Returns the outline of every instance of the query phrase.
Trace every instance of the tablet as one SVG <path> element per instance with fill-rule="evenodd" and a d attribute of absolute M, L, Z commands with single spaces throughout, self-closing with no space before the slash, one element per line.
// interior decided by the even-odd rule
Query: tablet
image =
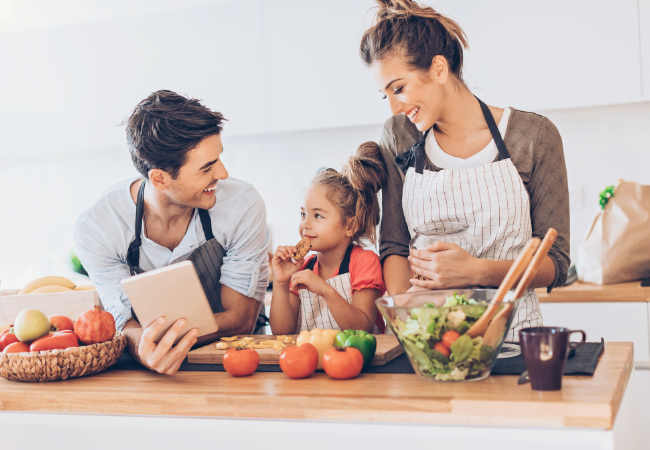
<path fill-rule="evenodd" d="M 143 329 L 147 327 L 162 315 L 167 319 L 164 326 L 155 336 L 153 341 L 157 344 L 175 321 L 181 318 L 186 319 L 186 324 L 175 341 L 174 346 L 191 328 L 198 328 L 198 337 L 217 332 L 218 326 L 192 261 L 184 261 L 121 280 L 132 306 L 134 312 Z"/>

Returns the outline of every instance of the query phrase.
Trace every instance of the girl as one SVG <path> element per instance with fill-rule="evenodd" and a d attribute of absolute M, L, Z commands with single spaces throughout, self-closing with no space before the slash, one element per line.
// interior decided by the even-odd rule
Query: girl
<path fill-rule="evenodd" d="M 279 246 L 272 260 L 274 279 L 273 294 L 269 321 L 274 334 L 292 334 L 316 328 L 335 329 L 357 329 L 377 333 L 385 332 L 385 325 L 374 303 L 385 290 L 379 258 L 374 252 L 362 249 L 360 245 L 363 241 L 376 242 L 376 227 L 379 222 L 380 214 L 377 193 L 386 179 L 386 168 L 377 143 L 367 142 L 359 147 L 356 156 L 351 157 L 341 173 L 328 169 L 318 174 L 312 181 L 304 195 L 299 232 L 302 237 L 311 239 L 311 249 L 318 252 L 302 261 L 292 261 L 297 251 L 296 246 Z"/>
<path fill-rule="evenodd" d="M 457 23 L 432 9 L 410 0 L 378 0 L 378 10 L 374 25 L 364 33 L 360 47 L 361 57 L 369 68 L 375 84 L 389 104 L 393 117 L 385 123 L 380 144 L 388 169 L 387 183 L 382 187 L 383 214 L 381 226 L 380 249 L 388 293 L 394 294 L 416 289 L 440 289 L 470 286 L 498 286 L 527 241 L 534 236 L 542 237 L 551 226 L 557 230 L 558 236 L 530 287 L 555 287 L 564 285 L 569 267 L 569 203 L 567 177 L 561 137 L 555 126 L 544 116 L 511 108 L 488 106 L 473 95 L 462 80 L 463 51 L 467 46 L 466 35 Z M 467 223 L 477 252 L 474 256 L 456 245 L 439 242 L 424 250 L 409 250 L 409 242 L 417 226 L 430 222 L 441 223 L 452 221 Z M 542 316 L 534 289 L 528 289 L 507 340 L 517 340 L 516 328 L 542 325 Z M 427 280 L 413 279 L 412 271 Z"/>

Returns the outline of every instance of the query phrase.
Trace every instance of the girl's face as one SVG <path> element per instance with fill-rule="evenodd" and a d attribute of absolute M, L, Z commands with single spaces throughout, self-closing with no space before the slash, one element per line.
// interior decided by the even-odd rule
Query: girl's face
<path fill-rule="evenodd" d="M 324 251 L 335 248 L 345 242 L 348 246 L 353 234 L 353 230 L 343 220 L 338 210 L 327 197 L 327 191 L 323 186 L 313 185 L 306 190 L 304 195 L 299 230 L 301 236 L 311 238 L 312 251 Z"/>
<path fill-rule="evenodd" d="M 435 57 L 428 73 L 424 73 L 414 70 L 406 64 L 403 58 L 399 56 L 394 56 L 373 62 L 370 66 L 370 72 L 379 90 L 384 96 L 388 100 L 392 114 L 405 114 L 422 133 L 430 128 L 440 119 L 442 108 L 445 98 L 445 83 L 450 79 L 446 59 L 440 56 Z"/>

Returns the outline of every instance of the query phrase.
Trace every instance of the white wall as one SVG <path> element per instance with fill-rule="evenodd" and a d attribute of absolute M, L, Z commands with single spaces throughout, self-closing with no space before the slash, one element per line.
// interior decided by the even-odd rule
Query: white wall
<path fill-rule="evenodd" d="M 101 151 L 35 158 L 28 156 L 3 157 L 0 166 L 0 276 L 4 287 L 18 287 L 38 276 L 70 273 L 66 260 L 72 246 L 71 227 L 79 213 L 90 205 L 111 184 L 137 174 L 133 169 L 125 146 L 116 146 Z M 225 148 L 224 161 L 232 176 L 252 182 L 263 196 L 267 206 L 269 223 L 272 229 L 274 245 L 293 243 L 297 238 L 298 209 L 303 189 L 319 167 L 327 166 L 339 167 L 361 142 L 378 139 L 380 124 L 369 126 L 248 136 L 229 136 L 227 125 L 223 135 Z M 571 210 L 572 253 L 576 255 L 576 247 L 591 219 L 598 209 L 598 194 L 606 185 L 613 184 L 619 177 L 650 185 L 650 127 L 650 102 L 645 103 L 549 111 L 544 112 L 558 127 L 563 138 L 570 185 L 573 190 L 582 192 L 582 206 Z"/>

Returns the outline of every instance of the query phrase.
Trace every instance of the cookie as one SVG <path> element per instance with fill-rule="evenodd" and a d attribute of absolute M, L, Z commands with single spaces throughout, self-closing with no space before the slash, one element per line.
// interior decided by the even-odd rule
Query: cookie
<path fill-rule="evenodd" d="M 414 277 L 414 279 L 424 281 L 428 281 L 429 279 L 419 274 L 415 274 Z"/>
<path fill-rule="evenodd" d="M 297 261 L 302 259 L 306 256 L 309 251 L 311 247 L 311 240 L 312 239 L 304 237 L 297 245 L 296 243 L 296 248 L 297 250 L 295 255 L 293 259 Z"/>

